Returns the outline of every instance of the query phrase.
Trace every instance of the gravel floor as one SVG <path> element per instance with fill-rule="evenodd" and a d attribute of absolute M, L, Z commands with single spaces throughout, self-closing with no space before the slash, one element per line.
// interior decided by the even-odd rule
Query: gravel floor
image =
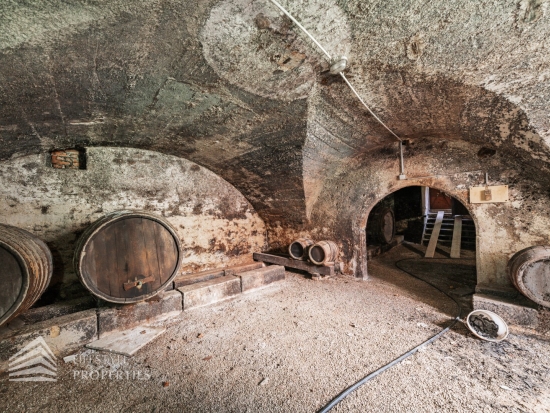
<path fill-rule="evenodd" d="M 419 258 L 413 250 L 402 246 L 370 262 L 371 279 L 365 282 L 342 276 L 315 282 L 299 274 L 288 272 L 286 281 L 223 303 L 187 312 L 169 325 L 166 333 L 130 359 L 82 350 L 74 363 L 58 363 L 58 381 L 54 383 L 9 383 L 2 376 L 0 409 L 7 412 L 247 412 L 315 412 L 346 387 L 438 332 L 456 312 L 456 305 L 445 296 L 396 268 L 393 262 L 403 258 Z M 505 342 L 497 344 L 484 342 L 472 336 L 461 323 L 439 340 L 365 385 L 337 406 L 334 412 L 550 412 L 550 342 L 544 339 L 511 334 Z M 425 264 L 409 265 L 417 269 Z"/>

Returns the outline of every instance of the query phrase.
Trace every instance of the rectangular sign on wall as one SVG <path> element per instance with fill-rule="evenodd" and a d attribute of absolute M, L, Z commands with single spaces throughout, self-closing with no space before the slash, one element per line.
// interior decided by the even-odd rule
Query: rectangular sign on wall
<path fill-rule="evenodd" d="M 503 185 L 499 186 L 492 186 L 470 187 L 470 203 L 495 203 L 506 202 L 509 200 L 508 189 L 508 185 Z"/>

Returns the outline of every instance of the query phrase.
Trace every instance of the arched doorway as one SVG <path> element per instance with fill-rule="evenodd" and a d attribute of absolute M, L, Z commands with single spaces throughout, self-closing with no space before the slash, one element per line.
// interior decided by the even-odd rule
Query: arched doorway
<path fill-rule="evenodd" d="M 365 230 L 367 263 L 371 260 L 380 260 L 376 262 L 399 263 L 398 267 L 409 273 L 436 285 L 464 303 L 463 308 L 471 307 L 471 298 L 477 284 L 476 267 L 476 230 L 474 221 L 467 207 L 455 197 L 441 190 L 423 186 L 409 186 L 398 190 L 388 195 L 377 203 L 370 211 Z M 377 276 L 370 271 L 370 275 Z"/>

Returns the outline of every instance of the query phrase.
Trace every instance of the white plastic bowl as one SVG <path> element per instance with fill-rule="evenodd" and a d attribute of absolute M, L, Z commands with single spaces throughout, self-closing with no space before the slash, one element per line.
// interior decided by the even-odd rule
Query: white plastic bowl
<path fill-rule="evenodd" d="M 503 340 L 507 337 L 509 332 L 508 327 L 506 323 L 501 317 L 494 313 L 490 311 L 486 310 L 474 310 L 467 315 L 466 321 L 466 325 L 471 332 L 477 337 L 483 340 L 494 342 L 499 342 Z M 485 337 L 477 333 L 476 329 L 471 325 L 470 320 L 471 316 L 477 315 L 479 314 L 484 315 L 492 320 L 498 326 L 497 337 L 493 338 Z"/>

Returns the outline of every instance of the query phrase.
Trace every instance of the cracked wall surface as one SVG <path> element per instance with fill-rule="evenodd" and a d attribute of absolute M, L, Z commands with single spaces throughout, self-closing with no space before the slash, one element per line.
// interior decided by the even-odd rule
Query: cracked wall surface
<path fill-rule="evenodd" d="M 186 159 L 212 171 L 240 191 L 266 225 L 269 250 L 283 248 L 295 237 L 334 238 L 341 246 L 347 273 L 365 277 L 367 270 L 364 235 L 367 213 L 381 197 L 405 185 L 433 185 L 458 197 L 470 208 L 478 227 L 478 282 L 483 289 L 511 289 L 504 270 L 509 255 L 524 247 L 548 243 L 548 171 L 550 128 L 550 61 L 549 52 L 550 13 L 548 0 L 414 1 L 388 0 L 286 0 L 282 2 L 334 55 L 346 54 L 351 62 L 346 74 L 372 109 L 400 136 L 411 141 L 404 154 L 408 181 L 399 181 L 396 140 L 365 111 L 338 77 L 328 74 L 328 61 L 302 33 L 268 1 L 223 0 L 129 2 L 96 0 L 95 1 L 10 2 L 0 12 L 0 162 L 7 165 L 29 156 L 44 156 L 49 150 L 76 147 L 120 147 L 137 148 Z M 511 201 L 505 205 L 468 205 L 467 187 L 480 184 L 482 173 L 488 171 L 493 183 L 510 185 Z"/>

